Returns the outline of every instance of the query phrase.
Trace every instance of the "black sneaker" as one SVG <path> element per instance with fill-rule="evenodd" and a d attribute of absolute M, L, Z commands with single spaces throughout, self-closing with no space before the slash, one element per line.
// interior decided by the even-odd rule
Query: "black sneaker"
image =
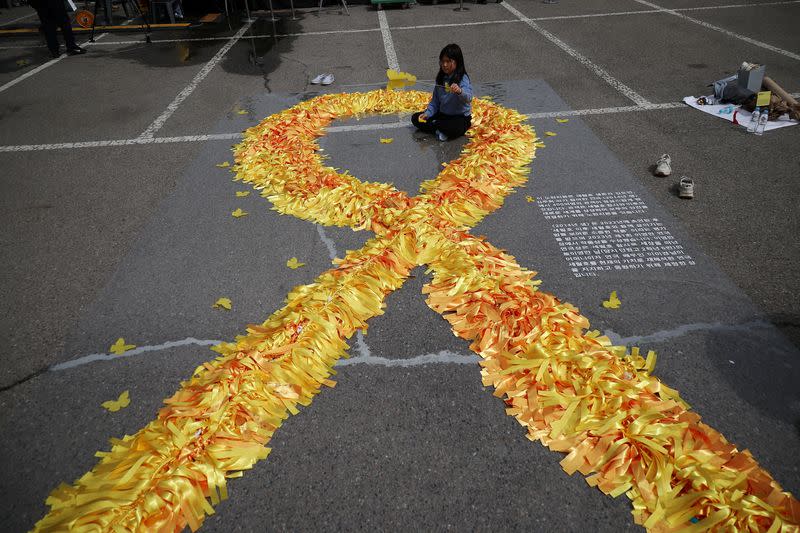
<path fill-rule="evenodd" d="M 71 56 L 74 55 L 79 55 L 84 54 L 88 51 L 78 46 L 75 46 L 75 47 L 67 49 L 67 54 Z"/>

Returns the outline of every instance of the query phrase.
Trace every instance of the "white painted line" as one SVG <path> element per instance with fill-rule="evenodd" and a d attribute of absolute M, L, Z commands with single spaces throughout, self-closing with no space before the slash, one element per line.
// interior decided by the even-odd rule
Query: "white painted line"
<path fill-rule="evenodd" d="M 357 125 L 335 126 L 326 128 L 327 132 L 335 133 L 339 132 L 362 131 L 372 131 L 376 130 L 400 128 L 408 126 L 412 126 L 410 122 L 398 122 L 373 124 Z"/>
<path fill-rule="evenodd" d="M 1 86 L 0 87 L 0 93 L 1 93 L 22 81 L 36 74 L 57 63 L 68 56 L 65 52 L 58 57 L 53 59 L 25 73 Z M 108 34 L 104 33 L 96 37 L 95 41 L 100 40 Z M 89 41 L 85 41 L 78 46 L 86 46 Z"/>
<path fill-rule="evenodd" d="M 551 33 L 544 29 L 512 6 L 506 0 L 500 4 L 521 20 L 589 69 L 615 89 L 638 105 L 650 105 L 649 101 L 637 93 L 632 89 L 615 78 L 603 68 L 597 65 Z"/>
<path fill-rule="evenodd" d="M 152 138 L 141 138 L 110 140 L 58 143 L 27 145 L 14 145 L 0 146 L 0 152 L 22 152 L 56 150 L 91 148 L 156 144 L 182 143 L 186 142 L 221 141 L 237 140 L 242 137 L 242 133 L 227 133 L 223 134 L 212 134 L 187 136 Z"/>
<path fill-rule="evenodd" d="M 242 138 L 243 133 L 222 133 L 185 136 L 125 139 L 28 145 L 12 145 L 0 146 L 0 152 L 21 152 L 125 146 L 213 141 L 223 141 L 238 140 Z M 628 106 L 574 110 L 551 111 L 526 114 L 526 118 L 530 120 L 561 117 L 603 115 L 633 112 L 640 112 L 675 109 L 692 109 L 682 101 L 672 103 L 650 104 L 642 106 Z M 412 127 L 406 120 L 396 122 L 359 125 L 337 126 L 326 128 L 327 132 L 331 133 L 355 131 L 371 131 Z M 792 93 L 793 97 L 800 98 L 800 93 Z"/>
<path fill-rule="evenodd" d="M 0 24 L 0 27 L 2 27 L 10 25 L 16 22 L 33 16 L 37 14 L 34 12 L 25 15 Z"/>
<path fill-rule="evenodd" d="M 243 133 L 224 133 L 187 136 L 140 138 L 61 143 L 22 145 L 12 145 L 0 146 L 0 152 L 22 152 L 56 150 L 161 144 L 213 141 L 227 141 L 241 139 Z M 682 102 L 651 104 L 640 106 L 628 106 L 542 112 L 524 115 L 529 119 L 534 119 L 576 116 L 604 115 L 631 112 L 640 112 L 683 108 L 692 109 Z M 327 132 L 331 133 L 355 131 L 370 131 L 411 127 L 407 121 L 399 122 L 358 125 L 337 126 L 326 128 Z"/>
<path fill-rule="evenodd" d="M 54 58 L 39 66 L 13 79 L 0 87 L 0 93 L 1 93 L 17 84 L 34 75 L 57 63 L 67 56 L 63 54 L 58 57 Z"/>
<path fill-rule="evenodd" d="M 359 364 L 364 364 L 372 366 L 399 367 L 410 367 L 421 366 L 429 364 L 467 364 L 474 365 L 480 360 L 478 356 L 473 354 L 464 355 L 444 350 L 439 352 L 420 355 L 405 359 L 397 359 L 368 355 L 361 355 L 347 359 L 341 359 L 336 363 L 335 367 L 349 366 Z"/>
<path fill-rule="evenodd" d="M 320 224 L 316 224 L 317 231 L 321 240 L 325 245 L 328 251 L 331 261 L 337 257 L 337 252 L 334 241 L 328 237 L 325 231 L 323 226 Z"/>
<path fill-rule="evenodd" d="M 640 15 L 645 14 L 663 13 L 669 11 L 664 8 L 655 8 L 657 9 L 625 11 L 602 13 L 571 15 L 566 15 L 530 18 L 529 20 L 538 21 L 564 20 L 573 19 L 596 18 L 620 16 Z M 676 8 L 672 10 L 678 12 L 685 11 L 712 10 L 768 6 L 787 5 L 800 3 L 800 0 L 784 0 L 780 1 L 749 4 L 735 4 L 712 6 L 706 6 L 682 8 Z"/>
<path fill-rule="evenodd" d="M 604 335 L 608 337 L 614 345 L 623 346 L 639 346 L 646 344 L 663 342 L 671 339 L 681 337 L 694 332 L 709 332 L 720 331 L 741 332 L 759 328 L 771 328 L 775 326 L 764 320 L 754 320 L 749 322 L 739 324 L 709 323 L 701 323 L 685 324 L 677 326 L 673 329 L 657 331 L 648 335 L 640 336 L 623 337 L 611 330 L 604 331 Z"/>
<path fill-rule="evenodd" d="M 800 60 L 800 55 L 757 40 L 714 25 L 678 12 L 675 10 L 667 9 L 652 3 L 645 0 L 634 0 L 643 5 L 663 10 L 664 12 L 694 23 L 706 28 L 717 31 L 726 35 L 748 43 L 774 52 L 796 60 Z"/>
<path fill-rule="evenodd" d="M 626 106 L 603 108 L 599 108 L 576 110 L 554 111 L 526 114 L 527 119 L 555 118 L 557 117 L 576 116 L 603 115 L 620 113 L 661 110 L 683 108 L 688 107 L 684 102 L 675 102 L 673 103 L 650 104 L 639 106 Z"/>
<path fill-rule="evenodd" d="M 84 356 L 68 361 L 51 366 L 48 371 L 59 371 L 77 367 L 97 361 L 109 361 L 161 350 L 190 345 L 207 346 L 212 346 L 220 343 L 222 341 L 212 340 L 199 340 L 191 337 L 178 341 L 171 341 L 156 345 L 138 347 L 119 355 L 106 353 L 97 353 Z"/>
<path fill-rule="evenodd" d="M 384 45 L 387 61 L 388 68 L 392 69 L 399 70 L 399 65 L 387 19 L 385 11 L 379 9 L 378 14 L 379 23 Z"/>
<path fill-rule="evenodd" d="M 439 29 L 455 27 L 465 27 L 500 24 L 507 24 L 511 23 L 516 24 L 522 22 L 517 19 L 501 19 L 499 20 L 478 21 L 470 22 L 447 23 L 420 25 L 396 26 L 391 29 L 396 30 L 409 30 L 432 29 Z"/>
<path fill-rule="evenodd" d="M 355 347 L 356 356 L 338 361 L 335 366 L 350 366 L 358 364 L 391 367 L 411 367 L 432 364 L 474 364 L 480 360 L 475 354 L 466 355 L 444 350 L 438 352 L 419 355 L 406 359 L 394 359 L 374 356 L 364 341 L 363 334 L 359 331 L 356 338 Z M 612 330 L 607 330 L 603 333 L 611 340 L 612 344 L 620 346 L 639 346 L 663 342 L 697 332 L 729 331 L 736 332 L 775 327 L 769 322 L 764 320 L 755 320 L 740 324 L 706 323 L 681 324 L 669 330 L 657 331 L 648 335 L 623 337 Z M 170 341 L 155 345 L 141 346 L 120 355 L 105 353 L 90 354 L 51 366 L 48 371 L 61 371 L 100 361 L 114 361 L 137 355 L 191 345 L 202 346 L 213 346 L 224 341 L 189 337 L 178 341 Z"/>
<path fill-rule="evenodd" d="M 717 6 L 705 6 L 682 8 L 676 8 L 671 10 L 680 12 L 685 11 L 710 10 L 740 8 L 759 8 L 765 6 L 773 6 L 788 5 L 800 3 L 800 0 L 785 0 L 783 1 L 779 1 L 744 4 L 732 4 Z"/>
<path fill-rule="evenodd" d="M 358 364 L 364 364 L 373 366 L 404 367 L 423 366 L 429 364 L 475 364 L 480 359 L 475 355 L 463 355 L 445 350 L 437 353 L 424 354 L 406 359 L 395 359 L 373 356 L 363 340 L 363 336 L 359 330 L 356 342 L 357 356 L 339 360 L 335 366 L 350 366 Z M 189 337 L 178 341 L 170 341 L 157 345 L 141 346 L 120 355 L 105 353 L 97 353 L 84 356 L 51 366 L 47 371 L 54 372 L 67 370 L 100 361 L 114 361 L 151 352 L 155 352 L 185 346 L 214 346 L 224 341 Z"/>
<path fill-rule="evenodd" d="M 218 63 L 222 60 L 225 55 L 236 43 L 252 24 L 254 20 L 250 20 L 240 28 L 220 50 L 205 65 L 192 80 L 175 98 L 169 105 L 165 111 L 138 137 L 143 138 L 153 138 L 154 134 L 161 129 L 166 122 L 178 108 L 183 101 L 191 95 L 198 86 Z"/>
<path fill-rule="evenodd" d="M 292 33 L 276 34 L 277 37 L 319 36 L 341 34 L 368 33 L 380 32 L 380 28 L 369 28 L 367 29 L 350 29 L 338 30 L 316 31 Z M 222 36 L 220 37 L 203 37 L 187 38 L 165 39 L 152 39 L 152 43 L 178 43 L 212 41 L 225 41 L 231 39 L 231 36 Z M 272 34 L 258 34 L 256 35 L 241 36 L 240 40 L 247 40 L 270 39 L 274 38 Z M 101 44 L 105 45 L 119 45 L 138 44 L 142 42 L 141 40 L 125 40 L 121 41 L 108 41 Z"/>

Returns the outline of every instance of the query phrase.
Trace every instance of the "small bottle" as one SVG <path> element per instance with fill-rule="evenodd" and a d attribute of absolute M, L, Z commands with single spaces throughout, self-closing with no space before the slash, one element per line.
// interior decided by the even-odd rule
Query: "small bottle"
<path fill-rule="evenodd" d="M 762 135 L 765 131 L 768 120 L 769 111 L 768 107 L 762 110 L 762 111 L 759 117 L 758 125 L 757 126 L 755 132 L 756 135 Z"/>
<path fill-rule="evenodd" d="M 747 129 L 747 133 L 754 133 L 758 124 L 760 115 L 760 108 L 756 107 L 751 115 L 751 119 L 748 124 Z"/>

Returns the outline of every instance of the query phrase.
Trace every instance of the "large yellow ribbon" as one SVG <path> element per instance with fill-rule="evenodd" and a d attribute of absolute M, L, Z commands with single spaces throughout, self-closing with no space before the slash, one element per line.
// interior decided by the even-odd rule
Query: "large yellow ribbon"
<path fill-rule="evenodd" d="M 323 165 L 316 140 L 332 120 L 361 114 L 406 112 L 422 108 L 428 95 L 418 92 L 375 91 L 367 93 L 324 95 L 277 114 L 248 131 L 236 151 L 236 176 L 262 192 L 280 212 L 322 224 L 372 230 L 376 236 L 308 285 L 296 287 L 288 296 L 286 305 L 261 324 L 247 327 L 247 334 L 216 347 L 220 357 L 197 368 L 151 423 L 134 435 L 114 442 L 97 466 L 72 485 L 62 485 L 46 500 L 52 509 L 36 526 L 36 531 L 179 531 L 187 525 L 195 531 L 220 500 L 227 497 L 226 478 L 236 477 L 270 452 L 265 446 L 285 418 L 310 402 L 324 384 L 331 387 L 334 361 L 347 354 L 346 340 L 382 311 L 385 296 L 400 287 L 414 266 L 429 265 L 434 279 L 424 289 L 428 304 L 448 321 L 457 335 L 472 341 L 471 349 L 480 355 L 484 384 L 492 385 L 531 438 L 567 455 L 561 463 L 568 473 L 580 471 L 592 485 L 613 496 L 625 494 L 632 500 L 635 521 L 654 531 L 798 531 L 800 507 L 746 452 L 740 452 L 690 411 L 676 393 L 650 374 L 653 362 L 614 346 L 596 332 L 587 332 L 588 320 L 569 304 L 539 290 L 533 272 L 522 269 L 511 256 L 470 234 L 468 229 L 498 207 L 514 187 L 523 184 L 538 141 L 522 115 L 485 100 L 475 99 L 469 141 L 460 157 L 446 165 L 435 179 L 422 184 L 422 195 L 412 198 L 386 184 L 367 183 Z"/>

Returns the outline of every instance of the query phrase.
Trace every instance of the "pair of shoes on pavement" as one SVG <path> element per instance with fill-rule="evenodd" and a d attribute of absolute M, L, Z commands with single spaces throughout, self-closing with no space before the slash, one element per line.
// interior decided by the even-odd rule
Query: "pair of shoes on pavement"
<path fill-rule="evenodd" d="M 692 199 L 694 196 L 694 184 L 692 179 L 686 176 L 681 176 L 678 186 L 678 197 L 685 199 Z M 656 176 L 663 177 L 668 176 L 672 173 L 671 164 L 671 158 L 669 154 L 663 154 L 656 163 L 654 173 Z"/>
<path fill-rule="evenodd" d="M 328 73 L 324 73 L 318 75 L 311 80 L 312 85 L 313 84 L 330 85 L 334 82 L 334 78 L 333 74 Z"/>

